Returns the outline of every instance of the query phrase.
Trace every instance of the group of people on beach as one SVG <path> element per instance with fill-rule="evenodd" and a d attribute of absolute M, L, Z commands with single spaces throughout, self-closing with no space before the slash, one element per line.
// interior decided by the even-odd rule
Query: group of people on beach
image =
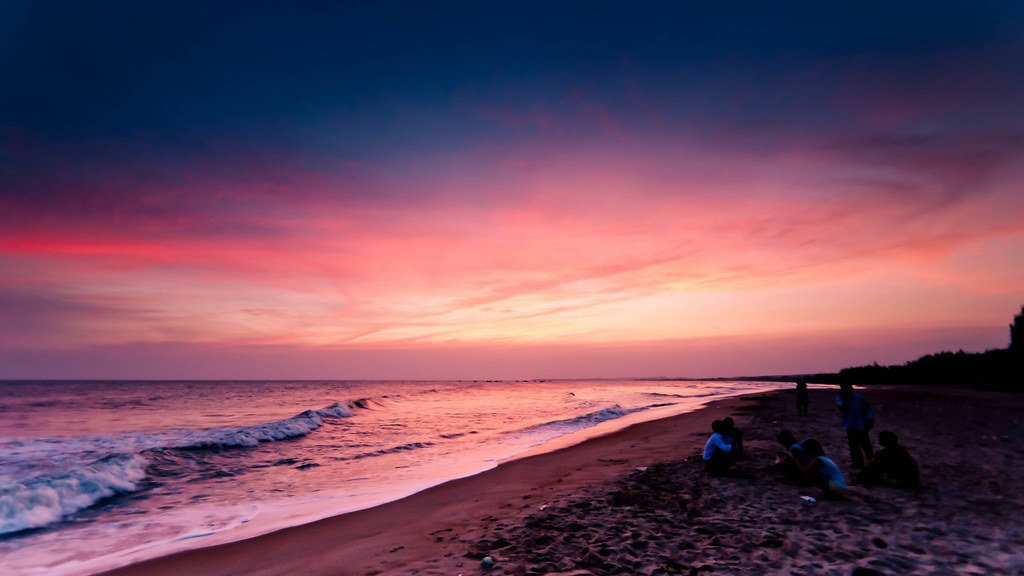
<path fill-rule="evenodd" d="M 899 442 L 894 432 L 885 431 L 878 433 L 878 441 L 882 448 L 876 454 L 871 443 L 870 432 L 874 425 L 875 415 L 872 405 L 864 395 L 853 391 L 852 384 L 841 384 L 837 405 L 846 434 L 853 466 L 859 470 L 853 477 L 868 486 L 884 483 L 906 488 L 919 488 L 919 470 L 916 462 Z M 784 449 L 778 453 L 772 469 L 780 473 L 789 481 L 800 484 L 813 484 L 821 488 L 826 498 L 842 498 L 848 488 L 847 481 L 838 465 L 827 456 L 820 441 L 812 438 L 799 442 L 790 430 L 781 430 L 775 438 Z M 736 428 L 732 418 L 712 422 L 712 434 L 704 446 L 703 458 L 707 471 L 714 475 L 723 474 L 743 456 L 742 431 Z M 807 383 L 800 380 L 797 384 L 797 410 L 799 415 L 808 415 Z"/>

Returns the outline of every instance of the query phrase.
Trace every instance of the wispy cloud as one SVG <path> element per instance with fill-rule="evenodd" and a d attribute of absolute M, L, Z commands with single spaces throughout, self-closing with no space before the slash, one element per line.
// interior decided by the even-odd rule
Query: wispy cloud
<path fill-rule="evenodd" d="M 927 15 L 894 7 L 883 22 L 869 14 L 844 14 L 821 30 L 772 10 L 735 16 L 708 6 L 675 5 L 664 21 L 611 21 L 601 7 L 587 10 L 588 26 L 551 26 L 583 17 L 576 10 L 548 7 L 550 18 L 525 37 L 490 18 L 487 26 L 460 26 L 474 39 L 436 38 L 421 18 L 449 21 L 432 13 L 404 20 L 403 38 L 417 38 L 423 53 L 388 36 L 329 33 L 339 23 L 327 17 L 289 44 L 255 45 L 241 28 L 241 44 L 179 55 L 181 38 L 167 54 L 124 53 L 126 30 L 110 30 L 88 47 L 107 67 L 109 85 L 87 82 L 93 63 L 78 52 L 42 50 L 81 30 L 64 15 L 44 30 L 27 22 L 16 38 L 27 58 L 0 62 L 0 69 L 16 80 L 0 104 L 0 314 L 10 321 L 0 334 L 4 346 L 28 350 L 161 345 L 179 351 L 205 345 L 344 350 L 541 346 L 570 342 L 607 347 L 760 334 L 833 334 L 876 326 L 922 326 L 930 314 L 945 327 L 1002 321 L 1020 300 L 1020 250 L 1024 229 L 1024 134 L 1018 10 L 1005 6 L 983 8 L 968 15 L 934 6 Z M 255 12 L 241 25 L 272 31 L 275 21 Z M 188 17 L 175 29 L 189 37 L 209 23 Z M 235 65 L 253 50 L 267 59 L 251 69 Z M 39 75 L 54 56 L 66 74 Z M 62 89 L 65 78 L 77 78 L 83 90 Z M 195 82 L 174 82 L 165 69 Z M 103 28 L 92 12 L 79 17 Z"/>

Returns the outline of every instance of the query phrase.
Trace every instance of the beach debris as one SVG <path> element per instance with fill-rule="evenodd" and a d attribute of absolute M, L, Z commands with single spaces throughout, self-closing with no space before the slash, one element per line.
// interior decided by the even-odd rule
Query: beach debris
<path fill-rule="evenodd" d="M 539 506 L 539 510 L 544 510 L 549 506 L 546 504 L 542 504 L 544 505 Z"/>
<path fill-rule="evenodd" d="M 495 562 L 493 558 L 489 556 L 485 556 L 481 561 L 481 566 L 486 569 L 489 569 L 493 567 Z"/>
<path fill-rule="evenodd" d="M 503 537 L 500 537 L 494 540 L 485 540 L 478 542 L 479 549 L 494 550 L 498 550 L 512 546 L 512 542 Z M 489 555 L 486 553 L 480 554 L 480 560 L 481 558 Z"/>
<path fill-rule="evenodd" d="M 640 467 L 636 467 L 635 470 L 640 472 L 644 472 L 649 468 L 646 466 L 642 466 Z"/>
<path fill-rule="evenodd" d="M 800 498 L 809 503 L 816 503 L 817 499 L 813 497 L 806 495 L 801 495 Z"/>
<path fill-rule="evenodd" d="M 883 572 L 870 568 L 856 567 L 853 572 L 851 576 L 885 576 L 887 575 Z"/>

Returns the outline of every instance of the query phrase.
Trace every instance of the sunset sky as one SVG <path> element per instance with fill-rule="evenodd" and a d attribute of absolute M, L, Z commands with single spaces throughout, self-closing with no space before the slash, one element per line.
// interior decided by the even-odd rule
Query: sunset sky
<path fill-rule="evenodd" d="M 285 378 L 378 379 L 717 376 L 824 371 L 871 362 L 900 363 L 939 349 L 978 351 L 1008 344 L 1008 325 L 1024 298 L 1024 3 L 857 2 L 840 9 L 819 3 L 717 2 L 362 2 L 339 6 L 303 3 L 6 2 L 0 3 L 0 378 Z"/>

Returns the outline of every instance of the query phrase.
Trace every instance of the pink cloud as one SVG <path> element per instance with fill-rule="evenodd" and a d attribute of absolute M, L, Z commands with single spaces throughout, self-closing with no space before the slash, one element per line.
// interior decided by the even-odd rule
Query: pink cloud
<path fill-rule="evenodd" d="M 942 349 L 980 350 L 1005 345 L 1006 328 L 967 326 L 954 330 L 852 331 L 774 337 L 732 337 L 600 345 L 551 344 L 503 346 L 391 347 L 385 348 L 351 347 L 330 349 L 283 345 L 212 346 L 181 342 L 154 344 L 127 344 L 27 351 L 0 349 L 0 365 L 4 365 L 6 378 L 151 378 L 154 373 L 169 379 L 432 379 L 662 377 L 732 376 L 832 371 L 846 366 L 879 363 L 899 363 Z"/>
<path fill-rule="evenodd" d="M 0 285 L 57 292 L 68 306 L 56 306 L 45 322 L 59 331 L 65 314 L 66 342 L 112 344 L 123 331 L 125 342 L 191 341 L 249 345 L 447 347 L 451 342 L 516 345 L 562 342 L 671 341 L 701 333 L 738 335 L 753 313 L 759 330 L 805 324 L 804 316 L 821 318 L 823 331 L 848 329 L 852 313 L 827 318 L 814 310 L 870 305 L 871 298 L 855 298 L 857 279 L 880 272 L 912 270 L 915 298 L 931 298 L 940 323 L 962 324 L 963 317 L 937 311 L 971 300 L 993 276 L 1010 285 L 1017 276 L 995 272 L 978 281 L 964 275 L 957 290 L 936 289 L 937 279 L 971 269 L 957 255 L 987 242 L 989 270 L 1011 270 L 1016 257 L 1003 241 L 1024 235 L 1024 208 L 1007 163 L 1016 159 L 1011 139 L 877 139 L 832 143 L 821 148 L 756 152 L 720 150 L 681 140 L 648 146 L 632 139 L 627 149 L 605 148 L 601 142 L 561 152 L 494 146 L 463 154 L 438 155 L 432 170 L 389 172 L 382 166 L 336 171 L 274 167 L 234 168 L 227 174 L 190 170 L 175 184 L 173 168 L 153 178 L 119 177 L 108 180 L 85 214 L 7 199 L 4 231 L 0 232 L 0 260 L 8 264 Z M 746 302 L 762 301 L 758 294 L 772 295 L 789 315 L 757 315 Z M 894 315 L 888 322 L 920 322 L 923 310 L 901 315 L 897 307 L 875 304 Z M 678 315 L 680 322 L 645 316 L 656 301 L 665 316 Z M 683 322 L 692 306 L 708 307 L 694 322 Z M 796 285 L 821 286 L 820 292 L 789 290 Z M 117 305 L 74 308 L 100 299 Z M 861 315 L 886 323 L 884 316 L 867 309 Z M 892 296 L 900 288 L 880 283 Z"/>

